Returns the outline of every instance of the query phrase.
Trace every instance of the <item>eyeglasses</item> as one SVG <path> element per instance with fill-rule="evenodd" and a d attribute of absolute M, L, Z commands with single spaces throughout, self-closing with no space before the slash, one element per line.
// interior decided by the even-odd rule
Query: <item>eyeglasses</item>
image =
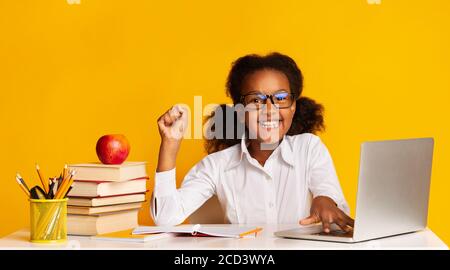
<path fill-rule="evenodd" d="M 245 106 L 250 105 L 254 106 L 258 110 L 265 105 L 269 98 L 273 105 L 280 109 L 287 108 L 291 107 L 293 103 L 295 98 L 293 94 L 286 91 L 280 91 L 271 95 L 267 95 L 260 93 L 252 93 L 241 96 L 241 102 Z"/>

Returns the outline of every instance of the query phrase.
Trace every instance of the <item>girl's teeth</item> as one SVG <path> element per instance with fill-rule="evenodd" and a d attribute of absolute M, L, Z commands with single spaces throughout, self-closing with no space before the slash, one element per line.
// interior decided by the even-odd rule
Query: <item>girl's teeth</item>
<path fill-rule="evenodd" d="M 262 127 L 267 128 L 277 128 L 279 125 L 279 121 L 261 121 L 260 124 Z"/>

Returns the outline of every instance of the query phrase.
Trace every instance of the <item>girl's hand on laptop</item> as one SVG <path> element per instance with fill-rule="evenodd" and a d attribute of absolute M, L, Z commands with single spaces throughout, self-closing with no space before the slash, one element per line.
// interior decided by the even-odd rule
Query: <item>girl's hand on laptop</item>
<path fill-rule="evenodd" d="M 158 118 L 157 122 L 161 138 L 161 142 L 158 161 L 157 172 L 167 171 L 175 168 L 176 158 L 181 142 L 181 141 L 188 126 L 188 112 L 186 108 L 180 105 L 175 105 Z"/>
<path fill-rule="evenodd" d="M 343 231 L 347 232 L 351 231 L 354 225 L 354 220 L 345 214 L 342 210 L 337 207 L 335 203 L 331 198 L 324 196 L 319 196 L 313 199 L 310 211 L 310 216 L 300 221 L 300 225 L 308 225 L 316 223 L 322 222 L 324 232 L 329 234 L 331 224 L 336 223 Z"/>

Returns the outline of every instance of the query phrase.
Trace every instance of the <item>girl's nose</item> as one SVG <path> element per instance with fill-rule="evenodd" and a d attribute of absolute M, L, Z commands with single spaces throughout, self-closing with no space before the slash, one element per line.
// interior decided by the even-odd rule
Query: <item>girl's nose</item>
<path fill-rule="evenodd" d="M 267 120 L 272 120 L 272 119 L 277 117 L 278 115 L 278 108 L 273 104 L 271 99 L 269 97 L 266 101 L 266 103 L 262 108 L 262 112 Z"/>

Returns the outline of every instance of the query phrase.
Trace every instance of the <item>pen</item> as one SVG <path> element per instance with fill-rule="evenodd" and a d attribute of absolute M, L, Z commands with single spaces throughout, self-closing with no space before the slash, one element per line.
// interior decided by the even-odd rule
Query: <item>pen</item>
<path fill-rule="evenodd" d="M 47 195 L 48 200 L 49 199 L 53 199 L 54 197 L 54 190 L 55 184 L 56 182 L 52 180 L 51 179 L 51 183 L 49 187 L 49 191 Z"/>
<path fill-rule="evenodd" d="M 18 179 L 21 183 L 28 191 L 29 192 L 30 190 L 28 186 L 24 180 L 18 172 L 16 175 L 16 179 Z"/>
<path fill-rule="evenodd" d="M 20 187 L 27 196 L 28 198 L 30 197 L 30 193 L 25 187 L 20 180 L 21 179 L 16 178 L 16 180 Z"/>
<path fill-rule="evenodd" d="M 61 178 L 55 178 L 54 183 L 53 191 L 53 195 L 54 195 L 56 194 L 59 187 L 60 180 L 59 182 L 59 179 Z"/>
<path fill-rule="evenodd" d="M 61 173 L 59 177 L 57 180 L 57 186 L 60 186 L 63 179 L 63 175 Z"/>
<path fill-rule="evenodd" d="M 72 190 L 73 186 L 70 186 L 70 187 L 63 198 L 66 198 L 70 192 Z"/>

